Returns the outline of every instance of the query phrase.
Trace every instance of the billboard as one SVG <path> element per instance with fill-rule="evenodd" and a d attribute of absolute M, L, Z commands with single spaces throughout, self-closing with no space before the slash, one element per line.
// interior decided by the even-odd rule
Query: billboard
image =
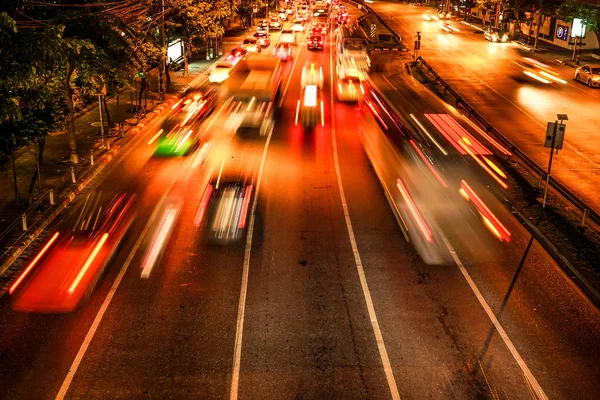
<path fill-rule="evenodd" d="M 572 23 L 571 36 L 572 38 L 577 37 L 585 37 L 585 24 L 583 20 L 578 18 L 574 18 Z"/>

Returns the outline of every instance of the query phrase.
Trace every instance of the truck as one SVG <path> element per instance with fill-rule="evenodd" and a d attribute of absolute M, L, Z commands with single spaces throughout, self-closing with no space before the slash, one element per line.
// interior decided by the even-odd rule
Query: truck
<path fill-rule="evenodd" d="M 278 104 L 281 88 L 283 69 L 282 64 L 279 59 L 268 55 L 252 54 L 240 60 L 232 71 L 229 79 L 225 81 L 227 92 L 231 101 L 230 126 L 239 134 L 257 132 L 262 136 L 267 135 L 273 130 L 275 115 Z"/>

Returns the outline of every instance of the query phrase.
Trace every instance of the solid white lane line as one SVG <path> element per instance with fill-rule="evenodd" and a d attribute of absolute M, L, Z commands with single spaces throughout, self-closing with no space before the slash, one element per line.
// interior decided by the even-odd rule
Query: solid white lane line
<path fill-rule="evenodd" d="M 334 79 L 333 70 L 333 53 L 331 50 L 331 43 L 333 43 L 333 35 L 331 31 L 330 36 L 330 75 L 331 117 L 332 124 L 331 133 L 334 161 L 336 175 L 345 221 L 358 274 L 366 304 L 369 317 L 375 337 L 380 357 L 392 399 L 395 400 L 400 400 L 400 395 L 394 375 L 381 330 L 378 321 L 362 263 L 355 237 L 341 177 L 341 173 L 338 154 L 335 125 L 334 100 L 334 92 L 333 83 Z"/>
<path fill-rule="evenodd" d="M 307 35 L 305 35 L 299 47 L 298 53 L 294 59 L 294 60 L 290 74 L 286 83 L 286 85 L 280 99 L 278 106 L 281 107 L 285 98 L 285 94 L 286 94 L 293 76 L 293 73 L 297 64 L 298 59 L 300 58 L 300 54 L 304 45 Z"/>
<path fill-rule="evenodd" d="M 499 335 L 524 374 L 527 382 L 531 387 L 537 398 L 547 400 L 548 398 L 540 385 L 532 373 L 495 315 L 468 272 L 450 243 L 442 232 L 441 236 L 454 261 L 457 265 L 468 284 L 491 321 Z"/>
<path fill-rule="evenodd" d="M 255 214 L 262 178 L 265 163 L 269 144 L 272 136 L 273 130 L 268 135 L 263 151 L 257 181 L 257 186 L 252 206 L 246 241 L 240 295 L 236 328 L 236 334 L 232 372 L 232 379 L 230 391 L 230 400 L 238 400 L 242 348 L 244 323 L 247 293 L 248 280 L 254 224 L 255 224 Z M 282 102 L 285 97 L 299 57 L 299 53 L 294 61 L 287 84 L 281 96 Z"/>
<path fill-rule="evenodd" d="M 87 333 L 81 346 L 55 398 L 56 400 L 60 400 L 64 399 L 67 393 L 75 375 L 88 348 L 108 307 L 112 300 L 126 272 L 142 242 L 150 226 L 150 222 L 154 219 L 156 214 L 161 208 L 171 188 L 175 184 L 173 182 L 163 196 L 162 196 L 144 229 L 132 249 L 100 308 L 90 328 Z"/>
<path fill-rule="evenodd" d="M 262 177 L 269 144 L 272 136 L 273 131 L 272 129 L 268 136 L 264 147 L 257 180 L 256 191 L 254 196 L 246 240 L 241 286 L 236 329 L 236 337 L 235 341 L 232 374 L 232 379 L 230 393 L 230 400 L 238 400 L 240 372 L 243 334 L 249 271 L 253 233 L 255 221 L 255 215 Z"/>

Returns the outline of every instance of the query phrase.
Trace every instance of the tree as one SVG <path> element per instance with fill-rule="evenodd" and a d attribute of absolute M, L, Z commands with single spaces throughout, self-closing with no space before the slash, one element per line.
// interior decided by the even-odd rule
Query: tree
<path fill-rule="evenodd" d="M 224 33 L 224 21 L 232 15 L 233 12 L 230 0 L 199 1 L 195 0 L 172 0 L 172 11 L 166 24 L 167 32 L 171 37 L 180 37 L 184 43 L 184 75 L 188 76 L 188 64 L 193 54 L 200 49 L 200 40 L 215 39 L 221 37 Z"/>
<path fill-rule="evenodd" d="M 585 25 L 587 31 L 593 31 L 597 36 L 600 41 L 600 0 L 567 0 L 559 6 L 557 10 L 557 14 L 564 17 L 566 21 L 573 21 L 574 18 L 580 18 Z"/>

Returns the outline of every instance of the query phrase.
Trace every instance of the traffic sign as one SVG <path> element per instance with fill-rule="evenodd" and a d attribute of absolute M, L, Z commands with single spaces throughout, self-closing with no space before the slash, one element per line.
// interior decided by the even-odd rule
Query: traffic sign
<path fill-rule="evenodd" d="M 556 124 L 553 122 L 548 122 L 545 136 L 544 147 L 547 148 L 562 149 L 563 147 L 564 137 L 566 128 L 566 124 Z M 554 146 L 552 146 L 552 139 L 555 135 L 554 142 Z"/>
<path fill-rule="evenodd" d="M 145 73 L 143 72 L 137 72 L 136 77 L 139 78 L 145 78 Z"/>

